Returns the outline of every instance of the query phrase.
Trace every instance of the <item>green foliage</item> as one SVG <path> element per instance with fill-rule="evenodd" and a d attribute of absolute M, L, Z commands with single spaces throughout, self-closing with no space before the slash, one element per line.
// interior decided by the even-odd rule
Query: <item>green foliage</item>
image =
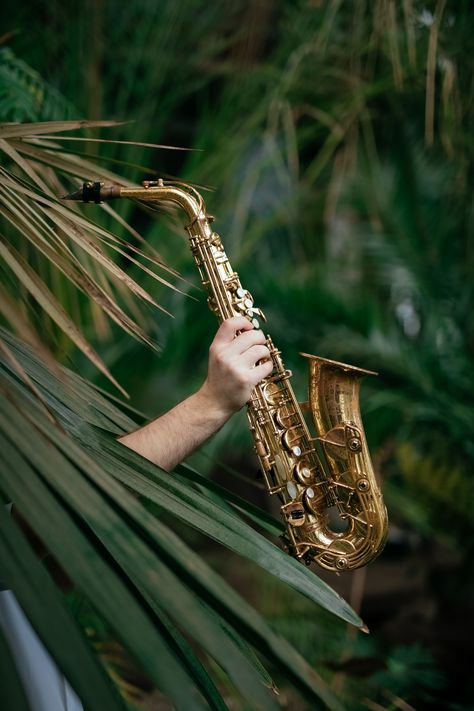
<path fill-rule="evenodd" d="M 464 462 L 457 456 L 453 456 L 450 462 L 446 463 L 442 456 L 438 459 L 435 454 L 422 456 L 411 446 L 405 443 L 398 448 L 397 459 L 404 482 L 404 488 L 407 498 L 412 498 L 416 503 L 416 514 L 417 518 L 424 509 L 430 511 L 432 527 L 428 533 L 434 533 L 433 521 L 442 521 L 442 533 L 452 546 L 458 541 L 463 541 L 463 550 L 466 557 L 470 555 L 474 541 L 474 532 L 472 514 L 474 503 L 474 486 L 471 478 L 467 477 L 463 466 Z"/>
<path fill-rule="evenodd" d="M 386 660 L 387 669 L 375 674 L 372 681 L 386 691 L 384 695 L 390 699 L 400 698 L 407 701 L 419 704 L 430 701 L 436 702 L 437 694 L 446 684 L 443 674 L 437 668 L 431 654 L 420 645 L 396 647 Z"/>
<path fill-rule="evenodd" d="M 408 644 L 390 644 L 374 635 L 355 635 L 350 627 L 343 633 L 338 620 L 321 609 L 313 610 L 304 598 L 294 599 L 294 593 L 288 588 L 283 589 L 280 583 L 274 578 L 261 579 L 258 571 L 254 571 L 253 578 L 246 582 L 254 589 L 258 590 L 262 609 L 276 631 L 291 642 L 309 664 L 318 669 L 346 708 L 357 711 L 381 705 L 385 708 L 397 709 L 401 700 L 417 708 L 439 703 L 439 696 L 446 689 L 447 679 L 430 651 L 422 643 Z M 289 706 L 298 702 L 290 696 Z"/>
<path fill-rule="evenodd" d="M 149 498 L 172 518 L 192 526 L 264 568 L 327 609 L 358 625 L 359 617 L 327 585 L 248 526 L 222 499 L 202 495 L 203 479 L 197 488 L 182 470 L 171 477 L 116 442 L 112 436 L 131 429 L 133 422 L 79 377 L 63 370 L 61 378 L 48 371 L 29 350 L 2 334 L 17 367 L 4 364 L 1 374 L 1 389 L 8 394 L 0 413 L 3 458 L 0 473 L 1 489 L 6 498 L 13 500 L 51 553 L 156 685 L 182 709 L 195 697 L 196 708 L 202 708 L 197 688 L 212 708 L 224 708 L 210 676 L 187 641 L 188 634 L 224 670 L 239 694 L 267 709 L 276 705 L 261 685 L 270 679 L 248 645 L 269 658 L 315 704 L 319 698 L 331 709 L 340 706 L 317 675 L 284 639 L 275 635 L 260 616 L 159 519 L 151 515 L 130 492 Z M 26 573 L 33 560 L 31 553 L 15 558 L 14 546 L 28 547 L 5 515 L 5 545 L 11 545 L 5 577 L 51 651 L 78 690 L 87 684 L 86 662 L 71 662 L 86 651 L 47 635 L 49 616 L 59 615 L 57 594 L 50 582 L 38 600 L 36 593 L 42 588 L 46 574 L 37 562 L 37 583 L 30 582 Z M 66 618 L 59 632 L 66 635 L 71 623 Z M 39 404 L 34 389 L 42 391 L 43 401 Z M 102 708 L 96 699 L 90 708 Z"/>
<path fill-rule="evenodd" d="M 211 11 L 198 21 L 197 32 L 208 21 L 206 50 L 216 49 L 214 75 L 200 69 L 200 53 L 191 53 L 187 60 L 171 46 L 182 34 L 182 13 L 169 40 L 165 74 L 179 63 L 180 77 L 199 76 L 200 85 L 187 134 L 204 151 L 190 154 L 180 172 L 185 178 L 217 188 L 206 200 L 235 267 L 268 316 L 270 329 L 294 375 L 302 400 L 305 386 L 296 352 L 311 351 L 377 370 L 381 378 L 363 385 L 363 409 L 370 443 L 383 457 L 408 439 L 422 457 L 432 452 L 435 439 L 437 467 L 454 470 L 466 483 L 473 465 L 472 368 L 474 333 L 472 235 L 472 143 L 469 139 L 473 103 L 469 64 L 462 60 L 468 50 L 470 22 L 466 3 L 380 3 L 291 3 L 266 8 L 273 20 L 266 23 L 258 14 L 241 30 L 248 42 L 243 56 L 238 32 L 228 31 L 225 51 L 218 40 L 226 20 Z M 160 324 L 169 347 L 162 356 L 162 367 L 145 382 L 127 366 L 131 357 L 151 370 L 151 359 L 137 348 L 110 351 L 110 361 L 147 412 L 158 397 L 169 406 L 199 382 L 205 357 L 205 333 L 212 333 L 212 318 L 203 313 L 204 303 L 169 294 L 164 302 L 176 316 L 174 322 Z M 147 238 L 195 284 L 196 279 L 186 244 L 175 235 L 165 235 L 158 223 L 147 231 Z M 452 516 L 427 495 L 421 520 L 430 519 L 423 531 L 454 531 Z M 210 445 L 209 452 L 245 446 L 245 422 L 238 420 Z M 172 115 L 160 109 L 156 131 L 166 130 Z M 392 516 L 407 520 L 396 496 L 391 499 Z M 384 470 L 398 482 L 397 462 L 392 458 Z M 139 124 L 136 135 L 146 137 L 150 127 Z M 267 50 L 251 42 L 258 34 Z M 190 84 L 179 80 L 184 96 Z M 212 90 L 207 83 L 218 75 Z"/>
<path fill-rule="evenodd" d="M 369 440 L 382 478 L 392 521 L 434 540 L 449 540 L 465 561 L 451 584 L 461 592 L 472 545 L 473 392 L 474 302 L 472 193 L 473 157 L 472 9 L 466 0 L 319 2 L 237 2 L 223 10 L 219 4 L 165 0 L 158 5 L 141 0 L 120 8 L 108 0 L 77 5 L 53 1 L 35 9 L 36 24 L 30 21 L 31 8 L 6 0 L 3 11 L 11 29 L 24 28 L 11 42 L 15 52 L 45 77 L 44 84 L 6 52 L 7 82 L 19 81 L 5 96 L 7 112 L 12 110 L 11 97 L 18 95 L 16 108 L 45 121 L 56 87 L 88 117 L 136 121 L 114 129 L 118 139 L 176 144 L 200 149 L 190 152 L 150 152 L 148 148 L 111 142 L 102 144 L 99 159 L 126 173 L 129 179 L 172 174 L 201 185 L 234 267 L 268 317 L 268 329 L 295 374 L 296 388 L 306 400 L 299 351 L 313 352 L 379 371 L 379 378 L 364 382 L 362 408 Z M 186 278 L 173 292 L 128 259 L 117 264 L 176 318 L 141 312 L 117 281 L 82 254 L 82 248 L 67 241 L 81 276 L 87 272 L 148 337 L 166 346 L 157 364 L 156 355 L 109 324 L 102 305 L 90 309 L 89 298 L 74 296 L 69 284 L 9 227 L 6 233 L 16 250 L 41 272 L 46 284 L 138 406 L 151 414 L 176 402 L 201 382 L 214 323 L 197 289 L 195 272 L 180 226 L 165 216 L 151 222 L 130 202 L 117 208 L 145 237 L 148 256 L 168 262 Z M 33 323 L 57 358 L 74 359 L 81 372 L 101 384 L 94 365 L 86 363 L 37 307 L 17 277 L 7 277 L 7 294 L 23 300 L 16 327 Z M 66 142 L 57 135 L 41 142 L 46 173 L 66 152 L 84 161 L 78 177 L 97 178 L 100 172 L 84 153 L 99 155 L 98 143 Z M 424 651 L 402 648 L 388 652 L 385 682 L 391 693 L 413 698 L 400 679 L 415 684 L 407 669 L 410 656 L 420 669 Z M 195 461 L 204 469 L 205 457 L 249 451 L 245 419 L 235 418 Z M 93 239 L 108 235 L 104 251 L 111 256 L 110 232 L 127 242 L 126 251 L 142 246 L 138 238 L 101 209 L 89 206 L 85 215 Z M 37 139 L 15 139 L 14 149 L 34 163 Z M 342 639 L 327 622 L 328 635 L 320 634 L 336 655 Z M 9 158 L 9 180 L 20 186 L 21 167 Z M 317 632 L 309 624 L 299 640 L 309 646 Z M 63 187 L 69 184 L 63 162 L 54 167 Z M 54 228 L 55 206 L 49 206 L 48 224 Z M 45 95 L 45 102 L 36 105 L 31 97 Z M 58 183 L 50 182 L 51 192 L 60 194 Z M 28 197 L 28 207 L 38 207 L 38 200 Z M 373 695 L 382 704 L 394 701 Z"/>
<path fill-rule="evenodd" d="M 76 117 L 79 113 L 56 89 L 43 80 L 39 73 L 34 70 L 22 60 L 18 58 L 10 48 L 0 48 L 0 115 L 3 121 L 22 122 L 44 120 L 66 119 Z"/>

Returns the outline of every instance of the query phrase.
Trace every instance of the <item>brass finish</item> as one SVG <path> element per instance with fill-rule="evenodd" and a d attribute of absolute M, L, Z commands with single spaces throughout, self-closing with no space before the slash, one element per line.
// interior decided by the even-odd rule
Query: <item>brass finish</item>
<path fill-rule="evenodd" d="M 314 561 L 324 568 L 337 572 L 361 567 L 375 558 L 383 548 L 387 533 L 387 513 L 374 475 L 359 409 L 360 378 L 372 372 L 303 353 L 310 363 L 309 403 L 298 404 L 290 382 L 291 372 L 285 368 L 279 352 L 268 335 L 266 341 L 273 363 L 273 373 L 254 388 L 247 409 L 248 422 L 268 493 L 277 494 L 281 502 L 281 513 L 286 526 L 286 545 L 291 554 L 308 564 Z M 261 310 L 255 307 L 252 296 L 241 284 L 237 273 L 233 271 L 218 234 L 212 230 L 202 197 L 190 186 L 160 181 L 145 181 L 140 189 L 89 183 L 68 198 L 101 201 L 120 197 L 149 202 L 171 201 L 183 208 L 189 219 L 187 229 L 192 253 L 208 296 L 208 305 L 220 321 L 242 314 L 258 329 L 265 318 Z M 302 412 L 310 407 L 318 436 L 312 438 Z"/>

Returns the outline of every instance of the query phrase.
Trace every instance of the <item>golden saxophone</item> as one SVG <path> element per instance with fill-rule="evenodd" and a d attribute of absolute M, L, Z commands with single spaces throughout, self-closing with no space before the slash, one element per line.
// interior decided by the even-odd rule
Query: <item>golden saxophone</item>
<path fill-rule="evenodd" d="M 279 351 L 268 335 L 266 341 L 273 363 L 273 372 L 255 387 L 248 403 L 248 422 L 268 492 L 280 496 L 282 516 L 286 524 L 286 541 L 288 552 L 308 564 L 314 561 L 327 570 L 340 571 L 358 568 L 372 561 L 383 549 L 387 534 L 387 513 L 374 473 L 360 415 L 359 400 L 360 379 L 370 371 L 303 353 L 309 362 L 309 403 L 298 403 L 290 383 L 291 371 L 285 368 Z M 159 181 L 144 181 L 141 188 L 128 188 L 100 183 L 88 183 L 66 198 L 96 203 L 116 198 L 130 198 L 148 202 L 173 202 L 183 208 L 189 219 L 187 229 L 192 253 L 208 296 L 208 304 L 220 322 L 230 317 L 244 315 L 259 329 L 259 319 L 265 320 L 262 311 L 256 307 L 249 291 L 242 287 L 237 273 L 232 270 L 219 235 L 210 228 L 212 220 L 199 193 L 189 186 Z M 303 414 L 304 409 L 311 409 L 317 435 L 312 437 Z"/>

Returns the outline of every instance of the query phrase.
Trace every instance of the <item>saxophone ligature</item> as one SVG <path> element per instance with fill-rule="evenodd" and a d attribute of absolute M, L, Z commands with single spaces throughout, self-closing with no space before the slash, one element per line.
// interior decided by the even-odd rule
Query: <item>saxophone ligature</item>
<path fill-rule="evenodd" d="M 291 371 L 285 368 L 279 351 L 267 335 L 266 342 L 273 364 L 273 371 L 254 388 L 247 409 L 248 422 L 267 491 L 280 499 L 282 516 L 286 526 L 285 542 L 288 552 L 301 561 L 309 564 L 314 561 L 325 569 L 336 571 L 355 569 L 372 561 L 382 551 L 387 535 L 387 513 L 371 462 L 359 408 L 360 379 L 372 372 L 345 364 L 303 353 L 309 364 L 309 400 L 303 404 L 298 402 L 291 386 Z M 240 282 L 238 274 L 232 269 L 219 236 L 211 227 L 212 218 L 208 215 L 201 195 L 189 185 L 159 181 L 144 181 L 141 187 L 124 187 L 96 182 L 85 183 L 82 189 L 65 198 L 98 203 L 116 198 L 126 198 L 148 203 L 172 202 L 183 208 L 189 221 L 186 226 L 190 246 L 202 283 L 208 294 L 208 304 L 220 322 L 230 317 L 245 315 L 257 329 L 265 318 L 263 312 L 255 306 L 251 294 Z M 317 436 L 312 436 L 303 413 L 311 410 Z"/>

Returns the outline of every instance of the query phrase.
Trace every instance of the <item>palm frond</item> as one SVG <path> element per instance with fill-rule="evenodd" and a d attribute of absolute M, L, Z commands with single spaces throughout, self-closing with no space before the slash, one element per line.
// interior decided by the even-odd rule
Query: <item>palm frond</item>
<path fill-rule="evenodd" d="M 0 188 L 0 210 L 6 224 L 2 245 L 3 270 L 8 274 L 6 283 L 25 296 L 26 311 L 31 310 L 28 300 L 33 299 L 62 332 L 69 337 L 116 386 L 120 388 L 101 359 L 88 342 L 87 337 L 56 299 L 44 279 L 45 269 L 49 271 L 52 284 L 60 271 L 65 286 L 75 288 L 94 304 L 99 313 L 105 315 L 134 337 L 152 347 L 157 347 L 144 328 L 148 319 L 138 311 L 132 318 L 119 303 L 117 296 L 121 296 L 121 285 L 126 286 L 125 305 L 131 293 L 157 308 L 162 308 L 153 297 L 119 266 L 113 256 L 114 251 L 167 287 L 176 288 L 169 280 L 162 277 L 157 270 L 167 270 L 163 262 L 144 252 L 140 247 L 120 239 L 98 225 L 80 216 L 56 197 L 61 181 L 61 175 L 67 173 L 76 176 L 91 171 L 91 164 L 80 159 L 51 151 L 49 142 L 36 143 L 36 136 L 56 131 L 73 130 L 78 127 L 101 125 L 101 122 L 47 122 L 43 124 L 23 125 L 4 125 L 0 128 L 2 149 L 10 161 L 10 170 L 2 168 L 2 184 Z M 108 172 L 109 179 L 117 177 Z M 15 318 L 11 323 L 15 327 Z"/>
<path fill-rule="evenodd" d="M 1 469 L 0 488 L 5 496 L 12 499 L 75 584 L 84 593 L 156 684 L 181 707 L 180 695 L 184 687 L 189 699 L 195 684 L 211 704 L 213 685 L 183 638 L 183 630 L 224 668 L 243 698 L 259 699 L 263 708 L 274 708 L 262 685 L 261 670 L 252 663 L 241 637 L 286 673 L 308 698 L 323 699 L 330 708 L 339 707 L 321 680 L 283 639 L 275 635 L 261 617 L 200 559 L 169 528 L 145 509 L 129 490 L 145 496 L 173 518 L 177 518 L 256 563 L 345 620 L 360 624 L 359 618 L 334 592 L 315 576 L 255 532 L 214 495 L 212 500 L 202 496 L 182 473 L 169 476 L 116 442 L 111 434 L 130 429 L 132 421 L 77 376 L 54 376 L 29 350 L 4 333 L 3 339 L 45 397 L 64 431 L 37 415 L 36 395 L 21 382 L 8 362 L 2 371 L 2 388 L 6 396 L 0 413 L 5 466 Z M 187 681 L 175 666 L 184 656 Z M 20 600 L 28 612 L 28 597 L 20 594 Z M 77 524 L 68 514 L 73 508 L 79 518 Z M 14 575 L 7 581 L 16 590 Z M 127 610 L 127 622 L 118 610 Z M 65 663 L 59 654 L 58 660 L 62 667 Z"/>

